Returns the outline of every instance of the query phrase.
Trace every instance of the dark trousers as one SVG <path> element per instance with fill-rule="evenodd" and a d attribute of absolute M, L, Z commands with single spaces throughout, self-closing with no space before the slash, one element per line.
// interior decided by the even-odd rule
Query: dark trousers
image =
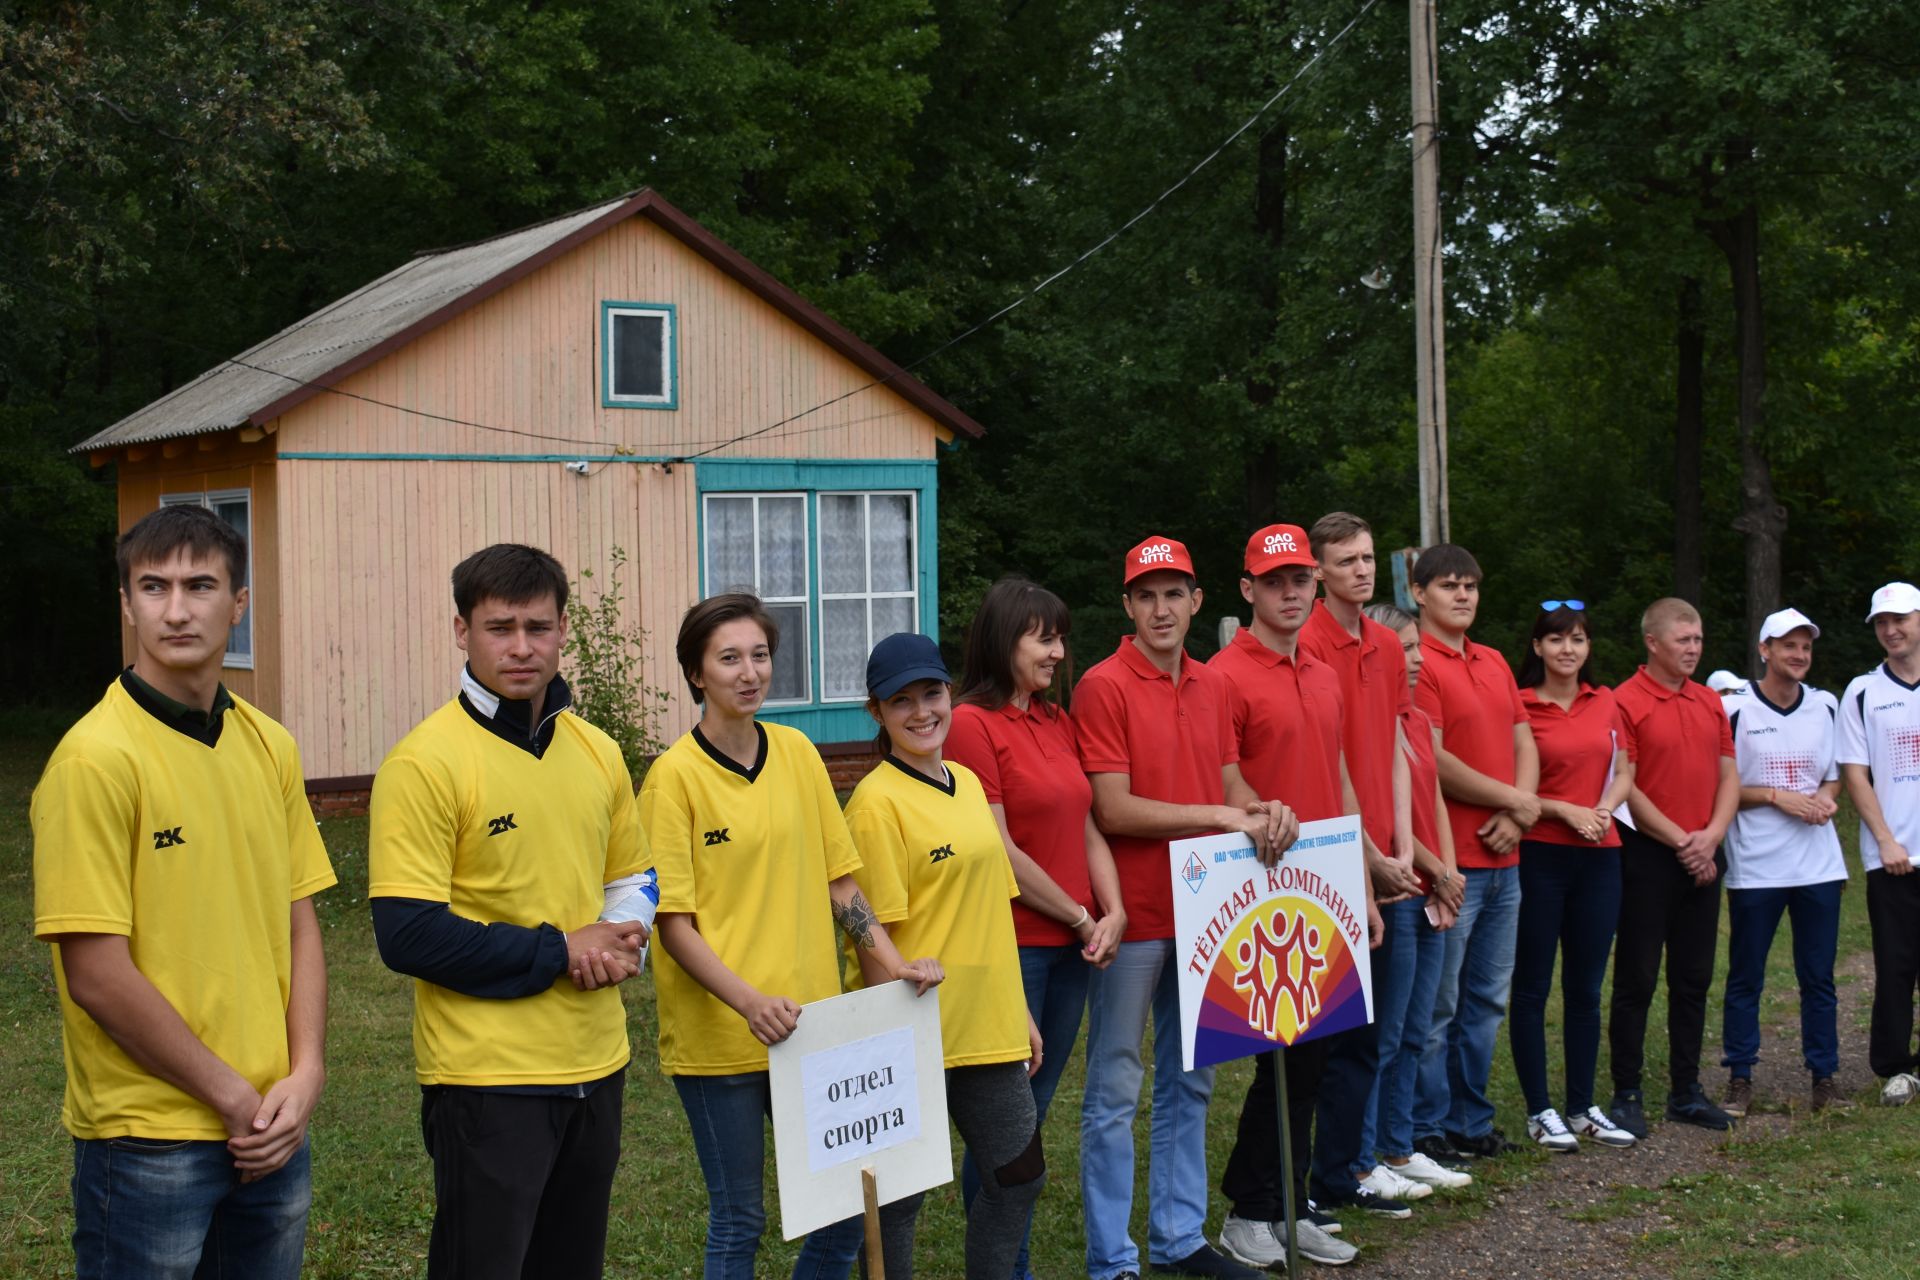
<path fill-rule="evenodd" d="M 1577 1116 L 1592 1106 L 1601 1025 L 1600 995 L 1622 900 L 1619 850 L 1522 841 L 1519 867 L 1521 891 L 1508 1029 L 1515 1070 L 1531 1116 L 1551 1107 L 1545 1018 L 1557 955 L 1562 962 L 1566 1115 Z"/>
<path fill-rule="evenodd" d="M 1273 1222 L 1285 1221 L 1285 1208 L 1279 1180 L 1281 1167 L 1278 1119 L 1274 1080 L 1276 1053 L 1287 1053 L 1287 1094 L 1296 1212 L 1304 1215 L 1316 1101 L 1329 1053 L 1328 1037 L 1256 1056 L 1254 1076 L 1243 1102 L 1236 1139 L 1221 1178 L 1221 1190 L 1238 1218 Z"/>
<path fill-rule="evenodd" d="M 1868 908 L 1875 968 L 1875 980 L 1869 1039 L 1869 1065 L 1883 1079 L 1899 1073 L 1915 1073 L 1920 1066 L 1913 1040 L 1915 990 L 1920 977 L 1920 871 L 1897 877 L 1879 868 L 1866 873 Z"/>
<path fill-rule="evenodd" d="M 427 1274 L 431 1280 L 575 1280 L 602 1275 L 612 1181 L 619 1156 L 624 1078 L 615 1074 L 583 1096 L 523 1095 L 456 1086 L 425 1086 L 422 1091 L 422 1132 L 434 1169 L 436 1209 L 430 1236 Z"/>
<path fill-rule="evenodd" d="M 1707 999 L 1717 944 L 1721 894 L 1719 876 L 1705 886 L 1696 886 L 1670 847 L 1622 826 L 1622 887 L 1609 1024 L 1612 1079 L 1616 1090 L 1641 1089 L 1647 1017 L 1664 956 L 1667 970 L 1669 1075 L 1675 1093 L 1697 1085 Z M 1716 854 L 1716 864 L 1724 870 L 1724 855 Z"/>
<path fill-rule="evenodd" d="M 1727 890 L 1730 930 L 1728 972 L 1724 999 L 1723 1062 L 1732 1076 L 1750 1079 L 1761 1050 L 1760 1001 L 1764 990 L 1766 962 L 1783 915 L 1790 914 L 1792 949 L 1798 985 L 1803 1061 L 1814 1078 L 1832 1077 L 1838 1068 L 1837 1000 L 1834 973 L 1844 879 L 1814 885 Z"/>
<path fill-rule="evenodd" d="M 1360 1161 L 1366 1112 L 1379 1070 L 1378 1026 L 1368 1024 L 1336 1034 L 1328 1039 L 1328 1059 L 1320 1083 L 1316 1107 L 1311 1192 L 1316 1201 L 1338 1202 L 1354 1194 L 1359 1186 L 1354 1170 Z M 1373 957 L 1383 966 L 1387 958 L 1375 950 Z"/>

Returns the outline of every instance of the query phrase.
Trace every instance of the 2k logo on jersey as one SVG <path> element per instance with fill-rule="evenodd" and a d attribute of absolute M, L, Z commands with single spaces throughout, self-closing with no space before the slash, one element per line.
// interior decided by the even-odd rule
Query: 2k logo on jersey
<path fill-rule="evenodd" d="M 153 831 L 154 849 L 159 850 L 186 844 L 180 825 L 173 828 Z"/>
<path fill-rule="evenodd" d="M 704 845 L 710 847 L 730 842 L 729 828 L 723 827 L 718 829 L 706 831 L 704 835 Z"/>
<path fill-rule="evenodd" d="M 488 819 L 489 831 L 489 837 L 500 835 L 510 830 L 518 830 L 517 825 L 514 819 L 514 814 L 510 812 L 505 815 Z"/>
<path fill-rule="evenodd" d="M 936 863 L 949 859 L 956 855 L 950 843 L 935 848 L 929 851 L 930 861 Z"/>

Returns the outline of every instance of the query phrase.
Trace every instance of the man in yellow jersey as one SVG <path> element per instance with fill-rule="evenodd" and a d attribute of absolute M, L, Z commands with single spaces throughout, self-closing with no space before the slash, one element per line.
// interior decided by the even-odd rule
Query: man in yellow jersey
<path fill-rule="evenodd" d="M 618 983 L 638 971 L 643 924 L 599 922 L 605 888 L 627 882 L 650 866 L 628 771 L 613 740 L 569 712 L 570 692 L 558 673 L 569 587 L 560 564 L 538 548 L 500 543 L 469 556 L 453 572 L 455 643 L 468 654 L 457 696 L 422 722 L 393 749 L 377 773 L 371 801 L 370 896 L 377 943 L 387 966 L 416 978 L 413 1032 L 424 1142 L 434 1164 L 436 1212 L 429 1243 L 429 1277 L 600 1276 L 612 1179 L 619 1155 L 622 1084 L 630 1049 Z"/>
<path fill-rule="evenodd" d="M 204 1273 L 203 1252 L 226 1274 L 280 1280 L 300 1272 L 311 1189 L 307 1127 L 324 1085 L 325 966 L 311 895 L 336 883 L 306 799 L 297 749 L 285 729 L 220 684 L 228 634 L 247 609 L 246 544 L 228 524 L 199 506 L 169 506 L 144 517 L 121 537 L 117 555 L 123 616 L 133 631 L 135 661 L 58 745 L 33 795 L 35 933 L 51 944 L 61 1002 L 67 1083 L 61 1119 L 74 1138 L 75 1269 L 80 1277 L 185 1278 Z"/>

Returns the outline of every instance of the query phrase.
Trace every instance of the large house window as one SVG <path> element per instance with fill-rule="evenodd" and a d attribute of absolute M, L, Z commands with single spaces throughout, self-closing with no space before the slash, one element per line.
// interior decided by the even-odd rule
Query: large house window
<path fill-rule="evenodd" d="M 245 489 L 163 495 L 160 501 L 162 506 L 193 505 L 208 508 L 237 531 L 247 545 L 247 581 L 250 586 L 254 579 L 253 545 L 250 520 L 250 491 Z M 229 632 L 223 666 L 235 668 L 252 668 L 254 664 L 252 633 L 253 614 L 250 608 Z"/>
<path fill-rule="evenodd" d="M 777 494 L 708 494 L 705 500 L 706 571 L 709 593 L 743 590 L 759 595 L 781 631 L 768 704 L 810 702 L 808 542 L 805 493 Z"/>
<path fill-rule="evenodd" d="M 864 699 L 866 658 L 875 642 L 897 632 L 918 631 L 914 493 L 821 493 L 818 498 L 823 701 Z"/>
<path fill-rule="evenodd" d="M 865 699 L 865 663 L 873 644 L 891 633 L 920 630 L 917 493 L 910 491 L 766 493 L 716 492 L 704 495 L 705 586 L 709 593 L 745 589 L 761 596 L 782 632 L 768 704 L 857 703 Z M 816 671 L 812 656 L 816 645 L 820 660 Z"/>
<path fill-rule="evenodd" d="M 671 409 L 677 408 L 677 314 L 672 304 L 603 302 L 602 313 L 603 406 L 612 407 Z"/>

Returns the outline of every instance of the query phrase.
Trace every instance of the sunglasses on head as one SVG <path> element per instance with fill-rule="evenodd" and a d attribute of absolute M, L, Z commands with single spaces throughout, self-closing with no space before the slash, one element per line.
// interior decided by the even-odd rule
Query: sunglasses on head
<path fill-rule="evenodd" d="M 1559 600 L 1543 600 L 1540 605 L 1543 611 L 1549 612 L 1563 608 L 1575 611 L 1585 611 L 1586 605 L 1584 601 L 1573 599 Z"/>

